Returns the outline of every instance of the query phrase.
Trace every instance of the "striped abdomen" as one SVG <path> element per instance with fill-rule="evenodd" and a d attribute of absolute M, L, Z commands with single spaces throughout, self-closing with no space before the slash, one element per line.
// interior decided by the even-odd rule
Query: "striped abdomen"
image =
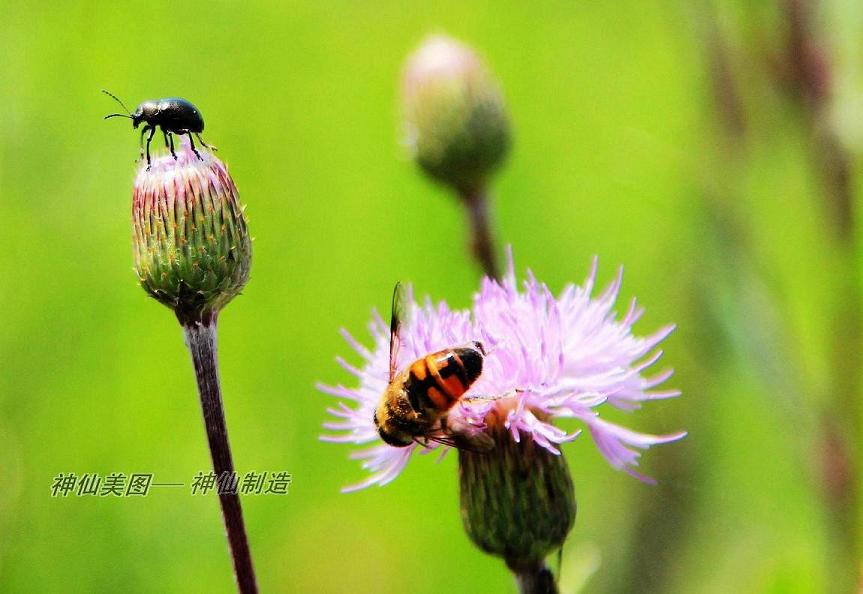
<path fill-rule="evenodd" d="M 418 413 L 436 417 L 446 412 L 461 398 L 482 372 L 484 353 L 481 343 L 475 341 L 469 345 L 442 350 L 428 355 L 416 361 L 409 367 L 405 387 L 411 407 Z"/>

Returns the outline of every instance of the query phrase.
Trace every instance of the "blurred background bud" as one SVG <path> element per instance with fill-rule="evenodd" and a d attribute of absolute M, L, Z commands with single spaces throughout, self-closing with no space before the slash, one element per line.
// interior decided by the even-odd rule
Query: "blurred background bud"
<path fill-rule="evenodd" d="M 169 154 L 154 160 L 150 172 L 142 161 L 135 182 L 133 200 L 133 236 L 135 268 L 143 288 L 156 299 L 174 310 L 181 322 L 199 321 L 213 317 L 234 297 L 239 293 L 248 281 L 251 257 L 251 241 L 235 184 L 221 161 L 207 151 L 202 151 L 200 160 L 186 143 L 175 161 Z"/>
<path fill-rule="evenodd" d="M 437 35 L 426 40 L 407 62 L 403 83 L 403 106 L 405 122 L 406 143 L 417 163 L 432 177 L 453 187 L 462 194 L 470 194 L 482 188 L 487 178 L 503 161 L 510 147 L 510 128 L 501 92 L 496 82 L 472 49 L 446 36 Z"/>

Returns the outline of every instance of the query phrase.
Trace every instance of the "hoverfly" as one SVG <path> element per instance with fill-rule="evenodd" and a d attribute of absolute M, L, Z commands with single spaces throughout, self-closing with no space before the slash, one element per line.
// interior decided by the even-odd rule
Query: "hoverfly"
<path fill-rule="evenodd" d="M 471 433 L 447 425 L 447 414 L 481 375 L 486 352 L 482 344 L 477 341 L 436 351 L 414 361 L 401 371 L 397 371 L 397 360 L 401 344 L 400 331 L 404 308 L 404 290 L 399 282 L 394 289 L 390 330 L 389 381 L 374 415 L 374 422 L 383 441 L 395 447 L 406 447 L 415 442 L 425 446 L 431 441 L 467 450 L 486 451 L 494 446 L 493 439 L 483 432 Z"/>

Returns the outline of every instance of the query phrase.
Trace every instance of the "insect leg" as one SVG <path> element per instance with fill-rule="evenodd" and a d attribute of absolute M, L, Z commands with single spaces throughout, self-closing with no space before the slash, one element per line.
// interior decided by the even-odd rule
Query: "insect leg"
<path fill-rule="evenodd" d="M 175 152 L 174 147 L 173 139 L 171 133 L 170 133 L 163 129 L 163 134 L 166 148 L 169 148 L 171 154 L 175 160 L 177 160 L 177 156 Z"/>
<path fill-rule="evenodd" d="M 201 133 L 195 133 L 195 135 L 202 146 L 213 151 L 217 151 L 218 149 L 214 146 L 206 144 L 203 140 L 200 134 Z"/>
<path fill-rule="evenodd" d="M 151 126 L 149 134 L 147 140 L 146 147 L 147 169 L 149 171 L 151 166 L 150 145 L 152 139 L 154 135 L 156 130 L 155 126 Z"/>
<path fill-rule="evenodd" d="M 144 147 L 143 142 L 144 136 L 151 128 L 150 124 L 145 124 L 142 128 L 139 140 L 140 154 L 140 158 L 144 158 Z"/>
<path fill-rule="evenodd" d="M 191 145 L 191 149 L 198 158 L 199 160 L 203 160 L 201 156 L 197 150 L 195 146 L 194 140 L 192 132 L 187 130 L 186 133 L 188 135 Z"/>

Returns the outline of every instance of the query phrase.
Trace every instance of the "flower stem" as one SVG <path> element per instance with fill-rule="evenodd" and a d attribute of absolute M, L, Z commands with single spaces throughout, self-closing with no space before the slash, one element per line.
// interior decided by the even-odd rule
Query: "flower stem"
<path fill-rule="evenodd" d="M 212 315 L 196 320 L 181 320 L 187 345 L 190 351 L 196 375 L 206 430 L 215 474 L 219 480 L 219 497 L 228 540 L 233 562 L 238 589 L 241 594 L 252 594 L 258 591 L 239 498 L 234 489 L 225 488 L 221 477 L 233 477 L 235 472 L 229 444 L 218 375 L 217 350 L 217 331 L 216 316 Z"/>
<path fill-rule="evenodd" d="M 860 528 L 861 488 L 860 463 L 854 451 L 863 436 L 861 397 L 863 377 L 860 372 L 863 356 L 859 338 L 863 323 L 859 307 L 863 293 L 857 263 L 858 245 L 854 230 L 855 216 L 854 159 L 841 140 L 832 121 L 833 81 L 837 79 L 825 42 L 818 37 L 813 6 L 801 0 L 785 0 L 783 8 L 788 31 L 786 59 L 793 77 L 793 88 L 804 117 L 803 123 L 812 137 L 811 158 L 823 188 L 827 226 L 825 230 L 834 240 L 838 250 L 832 337 L 830 398 L 821 423 L 820 449 L 821 478 L 825 501 L 833 531 L 833 550 L 830 555 L 831 592 L 847 592 L 863 588 L 860 560 L 863 546 Z"/>
<path fill-rule="evenodd" d="M 496 279 L 500 279 L 496 260 L 493 237 L 490 227 L 487 193 L 482 189 L 472 191 L 461 191 L 460 196 L 467 212 L 470 229 L 470 240 L 471 251 L 487 276 Z"/>
<path fill-rule="evenodd" d="M 558 594 L 559 591 L 553 574 L 549 568 L 543 564 L 538 565 L 530 568 L 511 568 L 516 578 L 520 594 Z"/>

